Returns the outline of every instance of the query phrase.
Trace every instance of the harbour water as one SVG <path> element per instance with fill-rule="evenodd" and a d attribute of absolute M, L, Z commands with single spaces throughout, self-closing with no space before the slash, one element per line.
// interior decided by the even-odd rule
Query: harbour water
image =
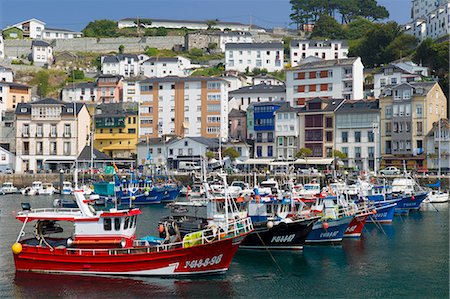
<path fill-rule="evenodd" d="M 174 297 L 195 298 L 217 298 L 234 297 L 257 298 L 322 298 L 449 298 L 449 217 L 448 204 L 429 205 L 419 212 L 412 213 L 408 216 L 396 217 L 391 225 L 383 225 L 382 230 L 374 225 L 367 224 L 361 240 L 345 240 L 340 246 L 307 246 L 303 251 L 291 252 L 275 252 L 240 250 L 236 255 L 228 272 L 220 276 L 166 279 L 142 277 L 103 277 L 37 274 L 31 273 L 16 273 L 10 248 L 17 237 L 21 223 L 14 218 L 14 213 L 19 210 L 21 202 L 30 202 L 33 207 L 51 207 L 54 197 L 45 196 L 25 197 L 18 195 L 0 196 L 0 294 L 0 298 L 160 298 Z M 142 207 L 143 214 L 138 223 L 138 236 L 156 234 L 157 221 L 169 211 L 162 205 Z"/>

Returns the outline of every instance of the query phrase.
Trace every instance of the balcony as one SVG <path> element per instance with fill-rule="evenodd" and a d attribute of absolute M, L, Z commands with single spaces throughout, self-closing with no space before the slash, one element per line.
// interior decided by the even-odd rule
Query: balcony
<path fill-rule="evenodd" d="M 70 138 L 71 137 L 71 133 L 69 132 L 64 132 L 63 137 L 66 138 Z"/>
<path fill-rule="evenodd" d="M 385 150 L 385 154 L 392 154 L 392 149 L 390 148 L 386 148 Z"/>
<path fill-rule="evenodd" d="M 49 135 L 50 138 L 56 138 L 57 136 L 57 132 L 51 132 Z"/>
<path fill-rule="evenodd" d="M 23 138 L 29 138 L 30 137 L 28 132 L 23 132 L 22 135 Z"/>

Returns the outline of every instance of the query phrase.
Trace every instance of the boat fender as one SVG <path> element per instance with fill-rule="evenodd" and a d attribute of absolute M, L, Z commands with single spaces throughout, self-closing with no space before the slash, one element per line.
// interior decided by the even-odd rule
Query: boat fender
<path fill-rule="evenodd" d="M 158 229 L 158 230 L 160 234 L 164 232 L 164 225 L 163 224 L 159 224 Z"/>
<path fill-rule="evenodd" d="M 18 243 L 20 242 L 15 242 L 12 246 L 11 248 L 13 253 L 17 255 L 21 253 L 22 249 L 22 244 Z"/>
<path fill-rule="evenodd" d="M 329 228 L 329 224 L 327 222 L 323 222 L 322 225 L 323 229 L 327 230 Z"/>
<path fill-rule="evenodd" d="M 378 213 L 377 212 L 376 209 L 373 209 L 372 212 L 374 215 Z"/>
<path fill-rule="evenodd" d="M 273 228 L 274 224 L 272 221 L 268 221 L 267 224 L 267 228 L 269 229 Z"/>
<path fill-rule="evenodd" d="M 68 247 L 72 247 L 74 243 L 73 239 L 69 238 L 67 240 L 67 245 Z"/>
<path fill-rule="evenodd" d="M 411 200 L 413 200 L 414 202 L 415 198 L 414 196 L 413 196 L 411 196 Z"/>

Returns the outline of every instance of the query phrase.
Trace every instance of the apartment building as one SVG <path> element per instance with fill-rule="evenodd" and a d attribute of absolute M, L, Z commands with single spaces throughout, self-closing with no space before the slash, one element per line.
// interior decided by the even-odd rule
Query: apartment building
<path fill-rule="evenodd" d="M 12 70 L 12 69 L 1 66 L 0 67 L 0 82 L 13 82 L 14 80 L 14 74 Z M 0 44 L 1 44 L 1 40 L 0 39 Z M 1 52 L 1 48 L 0 49 Z M 1 55 L 0 57 L 1 59 Z M 1 47 L 1 45 L 0 46 Z"/>
<path fill-rule="evenodd" d="M 299 122 L 298 109 L 291 107 L 289 103 L 286 103 L 279 108 L 279 109 L 275 111 L 275 123 L 276 157 L 279 160 L 295 160 L 295 155 L 299 149 L 299 141 L 300 131 Z"/>
<path fill-rule="evenodd" d="M 247 116 L 246 111 L 234 109 L 231 109 L 230 113 L 228 114 L 229 126 L 229 131 L 228 135 L 231 140 L 238 140 L 245 141 L 247 138 Z"/>
<path fill-rule="evenodd" d="M 285 102 L 256 102 L 249 105 L 247 109 L 247 120 L 248 138 L 254 141 L 255 153 L 258 158 L 266 157 L 270 158 L 276 155 L 274 143 L 275 129 L 275 113 L 279 108 L 285 104 Z"/>
<path fill-rule="evenodd" d="M 292 106 L 303 106 L 307 100 L 314 98 L 358 100 L 363 98 L 363 71 L 364 67 L 359 57 L 352 58 L 325 60 L 315 58 L 310 60 L 286 71 L 286 94 Z"/>
<path fill-rule="evenodd" d="M 413 35 L 420 40 L 423 40 L 427 38 L 435 39 L 446 35 L 450 33 L 450 2 L 447 0 L 438 0 L 434 1 L 424 0 L 412 0 L 411 17 L 411 21 L 404 26 L 404 32 Z"/>
<path fill-rule="evenodd" d="M 94 82 L 82 82 L 84 83 L 69 84 L 62 88 L 61 97 L 62 101 L 67 102 L 78 101 L 80 102 L 93 103 L 97 102 L 97 98 L 98 94 L 97 89 L 97 84 Z"/>
<path fill-rule="evenodd" d="M 140 81 L 140 106 L 139 110 L 140 124 L 140 128 L 139 133 L 141 138 L 149 137 L 154 138 L 170 134 L 182 137 L 196 137 L 200 136 L 208 138 L 216 138 L 220 136 L 225 139 L 228 137 L 228 97 L 227 86 L 228 82 L 218 77 L 175 77 L 151 78 Z"/>
<path fill-rule="evenodd" d="M 248 106 L 252 103 L 264 102 L 279 101 L 286 101 L 286 87 L 283 85 L 268 85 L 262 82 L 262 84 L 246 86 L 240 88 L 229 92 L 229 98 L 230 96 L 228 107 L 231 113 L 231 109 L 243 110 L 247 110 Z"/>
<path fill-rule="evenodd" d="M 316 98 L 307 101 L 305 105 L 298 110 L 301 131 L 299 141 L 299 148 L 309 148 L 312 152 L 312 157 L 332 157 L 335 148 L 334 144 L 335 128 L 335 111 L 344 103 L 344 99 L 326 99 Z"/>
<path fill-rule="evenodd" d="M 347 100 L 335 111 L 335 149 L 347 155 L 347 158 L 343 160 L 344 166 L 360 170 L 374 170 L 376 161 L 379 162 L 381 156 L 380 147 L 380 138 L 379 134 L 380 118 L 379 100 Z"/>
<path fill-rule="evenodd" d="M 416 64 L 411 61 L 400 61 L 391 63 L 386 66 L 382 67 L 379 71 L 374 74 L 374 98 L 378 99 L 383 90 L 386 85 L 394 85 L 407 82 L 414 82 L 421 81 L 423 78 L 428 76 L 429 72 L 427 67 L 423 67 Z"/>
<path fill-rule="evenodd" d="M 122 111 L 108 112 L 104 112 L 95 115 L 95 122 L 94 126 L 95 130 L 94 139 L 94 147 L 114 159 L 136 159 L 139 124 L 138 112 L 134 111 L 124 110 Z"/>
<path fill-rule="evenodd" d="M 225 46 L 225 70 L 233 70 L 241 72 L 251 71 L 256 68 L 265 69 L 269 72 L 278 71 L 284 69 L 284 49 L 282 43 L 227 43 Z"/>
<path fill-rule="evenodd" d="M 187 76 L 191 73 L 193 65 L 191 65 L 191 61 L 189 59 L 179 56 L 177 57 L 151 57 L 145 61 L 141 65 L 141 74 L 147 77 L 154 77 L 177 76 Z"/>
<path fill-rule="evenodd" d="M 119 75 L 102 74 L 97 77 L 96 86 L 97 84 L 97 96 L 96 98 L 98 102 L 103 103 L 117 103 L 122 101 L 123 97 L 123 77 Z"/>
<path fill-rule="evenodd" d="M 441 167 L 441 173 L 450 173 L 450 124 L 448 119 L 442 118 L 440 120 L 440 126 L 438 122 L 434 123 L 433 127 L 430 131 L 427 136 L 427 168 L 430 170 L 437 170 Z M 441 132 L 439 135 L 439 127 Z"/>
<path fill-rule="evenodd" d="M 23 33 L 23 38 L 41 39 L 43 38 L 43 34 L 42 34 L 45 28 L 46 23 L 37 19 L 33 18 L 26 20 L 7 27 L 3 29 L 4 31 L 12 28 L 16 28 L 20 29 Z M 11 37 L 14 38 L 14 36 Z"/>
<path fill-rule="evenodd" d="M 11 82 L 0 82 L 0 111 L 11 110 L 15 109 L 18 103 L 27 103 L 31 101 L 31 87 L 22 84 Z"/>
<path fill-rule="evenodd" d="M 251 77 L 251 84 L 254 85 L 264 84 L 269 85 L 285 85 L 284 81 L 267 74 L 261 74 Z"/>
<path fill-rule="evenodd" d="M 380 123 L 381 141 L 381 153 L 382 157 L 381 166 L 396 166 L 403 169 L 403 161 L 409 170 L 417 167 L 426 166 L 426 157 L 427 151 L 425 138 L 433 127 L 433 123 L 437 122 L 440 118 L 447 118 L 447 100 L 443 92 L 438 83 L 434 82 L 411 82 L 386 87 L 380 97 L 381 119 Z"/>
<path fill-rule="evenodd" d="M 27 103 L 19 103 L 15 111 L 16 127 L 16 161 L 15 166 L 16 173 L 49 171 L 58 171 L 61 169 L 70 169 L 78 156 L 87 143 L 90 130 L 90 118 L 89 113 L 86 107 L 83 103 L 67 103 L 53 99 L 49 98 Z"/>
<path fill-rule="evenodd" d="M 119 54 L 111 56 L 101 56 L 101 68 L 102 74 L 119 75 L 125 77 L 132 77 L 136 76 L 140 74 L 140 61 L 138 55 L 132 54 Z"/>
<path fill-rule="evenodd" d="M 40 40 L 33 40 L 31 45 L 32 55 L 32 60 L 34 64 L 38 66 L 49 65 L 53 64 L 54 57 L 53 56 L 53 47 L 48 43 L 44 41 Z"/>
<path fill-rule="evenodd" d="M 82 37 L 83 33 L 82 32 L 74 31 L 66 29 L 52 28 L 46 27 L 44 28 L 42 38 L 45 39 L 52 39 L 50 40 L 58 39 L 69 39 L 78 38 Z"/>
<path fill-rule="evenodd" d="M 302 61 L 308 57 L 312 56 L 320 58 L 325 60 L 336 59 L 340 59 L 347 58 L 348 52 L 349 47 L 347 41 L 341 40 L 292 40 L 290 43 L 290 59 L 291 67 L 295 67 Z"/>
<path fill-rule="evenodd" d="M 250 32 L 240 31 L 224 31 L 219 34 L 219 45 L 218 45 L 222 52 L 225 52 L 226 46 L 226 44 L 231 43 L 253 43 L 254 40 L 252 35 Z"/>

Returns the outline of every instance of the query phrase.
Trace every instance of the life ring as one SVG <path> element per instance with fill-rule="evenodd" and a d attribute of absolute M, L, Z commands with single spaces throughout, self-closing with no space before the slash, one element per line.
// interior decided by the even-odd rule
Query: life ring
<path fill-rule="evenodd" d="M 211 233 L 212 234 L 208 235 L 208 236 L 204 234 L 204 238 L 207 243 L 211 243 L 212 242 L 216 239 L 218 231 L 218 228 L 216 226 L 212 226 L 210 230 L 207 230 L 207 232 L 210 231 Z"/>

